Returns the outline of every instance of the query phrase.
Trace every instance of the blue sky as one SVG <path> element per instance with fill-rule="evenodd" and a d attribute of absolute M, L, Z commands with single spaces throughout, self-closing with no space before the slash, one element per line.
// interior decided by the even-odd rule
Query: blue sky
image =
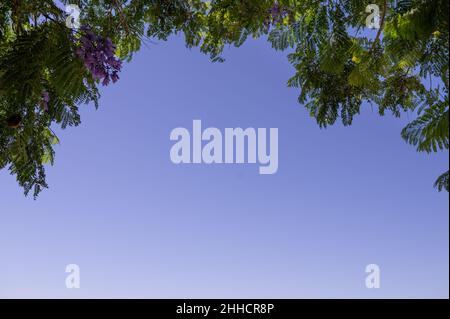
<path fill-rule="evenodd" d="M 172 38 L 168 43 L 151 44 L 137 54 L 132 62 L 125 65 L 118 83 L 102 90 L 101 107 L 96 111 L 92 106 L 81 106 L 82 122 L 80 127 L 57 132 L 62 143 L 56 147 L 56 163 L 47 172 L 50 186 L 36 201 L 24 197 L 14 178 L 5 171 L 0 172 L 0 297 L 117 298 L 340 298 L 449 297 L 449 247 L 448 192 L 438 193 L 432 186 L 436 177 L 448 168 L 448 153 L 428 155 L 418 153 L 401 139 L 400 132 L 413 114 L 397 119 L 389 115 L 381 117 L 367 104 L 351 127 L 334 126 L 322 131 L 297 99 L 298 90 L 287 88 L 286 82 L 293 73 L 284 53 L 274 52 L 264 40 L 250 41 L 239 49 L 226 49 L 226 63 L 214 64 L 196 50 L 186 50 L 182 38 Z M 170 159 L 170 131 L 177 127 L 191 128 L 193 119 L 201 119 L 203 127 L 279 128 L 279 169 L 275 175 L 258 175 L 258 165 L 174 165 Z M 65 265 L 77 263 L 81 270 L 81 289 L 65 289 Z M 365 288 L 365 266 L 373 262 L 381 267 L 381 289 Z"/>

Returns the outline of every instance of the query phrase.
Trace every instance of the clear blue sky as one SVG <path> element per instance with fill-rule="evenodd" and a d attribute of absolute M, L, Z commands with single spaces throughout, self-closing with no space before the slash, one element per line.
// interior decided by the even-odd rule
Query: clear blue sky
<path fill-rule="evenodd" d="M 101 107 L 82 106 L 82 126 L 59 132 L 61 145 L 57 146 L 56 165 L 47 169 L 50 189 L 44 191 L 37 201 L 24 197 L 14 178 L 5 171 L 0 172 L 0 297 L 134 297 L 143 298 L 250 297 L 255 298 L 354 297 L 358 298 L 403 297 L 449 297 L 449 193 L 439 193 L 431 187 L 436 177 L 448 168 L 448 153 L 430 155 L 419 154 L 401 139 L 400 132 L 409 118 L 380 117 L 368 104 L 351 127 L 335 126 L 323 131 L 297 102 L 298 91 L 286 87 L 286 81 L 294 73 L 284 54 L 273 51 L 264 40 L 250 41 L 240 49 L 226 50 L 225 64 L 214 64 L 196 50 L 185 50 L 182 38 L 173 38 L 167 43 L 150 44 L 125 66 L 118 83 L 102 91 Z M 174 165 L 170 160 L 170 130 L 180 126 L 190 128 L 194 119 L 200 119 L 205 127 L 277 127 L 279 131 L 279 169 L 275 175 L 259 175 L 257 165 Z M 365 265 L 376 263 L 381 267 L 381 289 L 371 291 L 365 287 Z M 65 266 L 72 263 L 81 266 L 81 289 L 65 289 Z"/>

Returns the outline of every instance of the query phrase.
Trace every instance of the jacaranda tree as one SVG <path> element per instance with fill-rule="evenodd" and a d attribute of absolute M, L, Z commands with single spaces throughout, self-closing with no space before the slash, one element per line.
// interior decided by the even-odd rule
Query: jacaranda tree
<path fill-rule="evenodd" d="M 200 0 L 107 0 L 61 1 L 39 0 L 2 0 L 0 4 L 0 168 L 8 168 L 28 195 L 31 189 L 36 197 L 46 185 L 44 164 L 53 163 L 54 155 L 53 145 L 59 142 L 52 128 L 57 124 L 63 128 L 80 124 L 78 108 L 83 103 L 99 104 L 98 85 L 106 86 L 119 80 L 122 63 L 130 60 L 143 43 L 152 40 L 168 40 L 172 34 L 184 33 L 187 48 L 198 47 L 215 62 L 222 62 L 222 49 L 228 45 L 239 47 L 249 38 L 267 37 L 275 50 L 289 50 L 288 58 L 296 71 L 287 86 L 299 88 L 299 102 L 306 107 L 322 128 L 332 125 L 339 119 L 346 125 L 350 125 L 364 103 L 372 103 L 383 116 L 387 111 L 397 117 L 408 110 L 417 112 L 417 117 L 402 130 L 402 137 L 421 152 L 447 151 L 449 146 L 448 90 L 449 86 L 448 47 L 448 0 L 344 0 L 340 1 L 296 0 L 213 0 L 209 2 Z M 435 186 L 440 190 L 449 188 L 448 171 L 437 179 Z M 77 12 L 68 15 L 64 9 L 70 3 L 80 7 L 79 21 Z M 379 8 L 379 15 L 366 10 L 368 6 Z M 367 22 L 373 22 L 376 29 L 368 33 Z"/>

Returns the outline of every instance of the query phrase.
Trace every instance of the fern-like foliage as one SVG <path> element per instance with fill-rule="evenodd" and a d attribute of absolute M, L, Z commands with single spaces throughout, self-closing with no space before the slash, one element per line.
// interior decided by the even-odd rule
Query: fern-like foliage
<path fill-rule="evenodd" d="M 405 127 L 402 132 L 402 137 L 409 143 L 417 147 L 418 152 L 428 152 L 426 153 L 436 152 L 439 150 L 448 150 L 449 146 L 449 108 L 448 99 L 427 107 L 420 116 Z"/>
<path fill-rule="evenodd" d="M 371 1 L 347 0 L 343 1 L 315 2 L 307 1 L 290 5 L 298 12 L 295 20 L 290 23 L 275 26 L 269 34 L 268 39 L 276 50 L 295 50 L 287 56 L 297 72 L 288 82 L 288 86 L 300 89 L 299 102 L 307 107 L 321 128 L 335 123 L 339 119 L 346 125 L 350 125 L 359 111 L 363 101 L 377 105 L 380 115 L 385 115 L 388 111 L 398 118 L 406 111 L 419 110 L 418 118 L 405 127 L 402 133 L 403 139 L 416 147 L 418 151 L 430 152 L 447 151 L 449 142 L 448 109 L 449 59 L 448 1 L 438 0 L 433 1 L 415 0 L 389 1 Z M 360 34 L 360 30 L 365 28 L 365 9 L 367 5 L 375 2 L 381 9 L 382 29 L 374 31 L 375 39 Z"/>
<path fill-rule="evenodd" d="M 445 189 L 448 193 L 449 189 L 449 171 L 446 171 L 448 172 L 442 174 L 436 181 L 434 186 L 440 191 L 444 190 Z"/>
<path fill-rule="evenodd" d="M 365 101 L 377 106 L 380 116 L 390 113 L 397 117 L 406 112 L 418 111 L 418 117 L 403 130 L 402 137 L 421 152 L 448 151 L 449 29 L 449 0 L 344 0 L 340 1 L 290 0 L 212 0 L 141 0 L 137 1 L 61 0 L 62 4 L 75 3 L 81 7 L 81 22 L 103 37 L 110 37 L 117 46 L 117 56 L 128 61 L 144 42 L 154 39 L 167 40 L 172 34 L 183 33 L 188 48 L 197 47 L 214 61 L 223 62 L 222 51 L 227 46 L 240 47 L 248 38 L 266 36 L 273 48 L 280 51 L 289 50 L 288 58 L 295 71 L 287 85 L 299 91 L 298 101 L 306 107 L 319 126 L 324 128 L 340 120 L 345 125 L 351 125 Z M 0 168 L 8 167 L 28 193 L 33 188 L 35 196 L 46 186 L 44 164 L 53 162 L 54 152 L 52 146 L 57 139 L 49 128 L 53 123 L 65 127 L 78 125 L 81 121 L 78 110 L 81 103 L 98 102 L 97 83 L 74 53 L 77 41 L 65 25 L 66 15 L 52 0 L 1 0 L 0 5 Z M 366 7 L 369 3 L 379 5 L 381 29 L 366 30 Z M 448 172 L 439 178 L 436 184 L 437 189 L 448 189 Z M 43 91 L 51 97 L 46 109 L 42 108 Z M 11 125 L 11 119 L 20 119 L 20 126 Z"/>
<path fill-rule="evenodd" d="M 23 31 L 8 42 L 8 47 L 0 53 L 0 86 L 4 92 L 0 97 L 1 110 L 0 115 L 0 161 L 1 167 L 7 166 L 27 195 L 31 190 L 36 197 L 47 185 L 45 171 L 45 164 L 52 164 L 54 159 L 54 146 L 58 140 L 50 128 L 52 123 L 60 124 L 62 128 L 69 126 L 77 126 L 80 122 L 80 117 L 78 113 L 78 104 L 85 102 L 96 101 L 98 94 L 94 83 L 80 60 L 74 55 L 68 29 L 63 24 L 45 23 L 28 31 Z M 11 116 L 20 118 L 20 127 L 10 127 L 8 120 Z M 52 97 L 44 107 L 43 92 Z"/>

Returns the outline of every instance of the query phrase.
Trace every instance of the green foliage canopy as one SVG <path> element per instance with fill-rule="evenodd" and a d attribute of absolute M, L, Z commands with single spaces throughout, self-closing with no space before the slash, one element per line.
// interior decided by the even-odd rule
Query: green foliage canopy
<path fill-rule="evenodd" d="M 81 8 L 81 24 L 90 28 L 96 35 L 111 39 L 117 46 L 116 54 L 120 59 L 129 61 L 139 48 L 153 40 L 167 40 L 172 34 L 183 33 L 187 48 L 197 47 L 214 61 L 224 61 L 221 55 L 225 45 L 239 47 L 250 37 L 266 37 L 275 50 L 289 50 L 288 58 L 296 71 L 287 86 L 299 89 L 299 102 L 307 108 L 320 127 L 332 125 L 339 119 L 346 125 L 350 125 L 365 101 L 377 106 L 381 116 L 388 112 L 397 117 L 408 111 L 417 111 L 418 117 L 404 128 L 401 136 L 421 152 L 447 151 L 449 145 L 448 90 L 449 80 L 448 57 L 448 0 L 345 0 L 341 1 L 293 0 L 214 0 L 209 2 L 198 0 L 71 0 Z M 80 124 L 79 104 L 93 102 L 97 107 L 99 98 L 98 87 L 100 81 L 94 77 L 75 53 L 80 46 L 80 33 L 70 29 L 65 24 L 67 16 L 62 8 L 69 0 L 58 4 L 49 0 L 3 0 L 0 4 L 0 169 L 8 168 L 27 193 L 32 190 L 35 197 L 46 185 L 44 164 L 53 163 L 54 155 L 53 145 L 59 142 L 50 125 L 59 125 L 63 128 Z M 371 37 L 365 30 L 368 4 L 377 4 L 380 9 L 380 29 Z M 435 186 L 440 190 L 449 188 L 448 171 L 437 179 Z"/>

